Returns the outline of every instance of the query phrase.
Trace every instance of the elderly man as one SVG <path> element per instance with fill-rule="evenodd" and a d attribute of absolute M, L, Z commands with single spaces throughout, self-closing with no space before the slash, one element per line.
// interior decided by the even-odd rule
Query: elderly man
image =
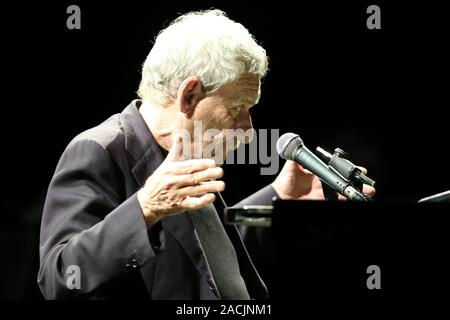
<path fill-rule="evenodd" d="M 261 79 L 267 72 L 267 59 L 265 51 L 242 25 L 227 18 L 222 11 L 213 10 L 182 15 L 160 33 L 144 64 L 139 92 L 140 100 L 135 100 L 121 113 L 113 116 L 98 126 L 82 133 L 72 140 L 61 157 L 49 187 L 42 221 L 38 283 L 45 297 L 50 299 L 69 298 L 103 299 L 122 298 L 177 299 L 261 299 L 267 296 L 266 287 L 256 271 L 235 227 L 222 225 L 216 210 L 216 193 L 224 190 L 223 171 L 217 165 L 227 152 L 237 147 L 239 137 L 233 137 L 233 144 L 225 143 L 225 131 L 252 128 L 249 110 L 259 100 Z M 275 194 L 284 198 L 323 198 L 317 178 L 289 160 L 274 183 L 246 199 L 244 203 L 267 204 Z M 193 134 L 197 123 L 202 125 L 202 130 L 217 129 L 212 141 L 217 145 L 223 144 L 226 150 L 220 155 L 204 156 L 205 140 L 194 139 Z"/>

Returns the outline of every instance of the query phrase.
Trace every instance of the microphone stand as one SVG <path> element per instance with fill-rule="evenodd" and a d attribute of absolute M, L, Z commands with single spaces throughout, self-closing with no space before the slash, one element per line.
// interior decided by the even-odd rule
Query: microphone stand
<path fill-rule="evenodd" d="M 360 169 L 348 160 L 348 153 L 341 149 L 337 148 L 335 149 L 335 153 L 332 155 L 325 150 L 320 147 L 316 147 L 316 151 L 319 155 L 321 157 L 327 161 L 329 168 L 339 174 L 364 195 L 363 190 L 363 184 L 366 183 L 372 186 L 375 186 L 375 181 L 374 181 L 363 174 Z M 332 188 L 325 183 L 321 181 L 322 187 L 323 192 L 326 200 L 338 200 L 338 193 Z M 372 200 L 369 197 L 365 197 L 366 201 Z"/>

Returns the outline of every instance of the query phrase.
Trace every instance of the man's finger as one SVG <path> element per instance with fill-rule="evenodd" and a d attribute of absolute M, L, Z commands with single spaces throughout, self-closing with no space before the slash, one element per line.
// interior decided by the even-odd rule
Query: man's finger
<path fill-rule="evenodd" d="M 209 204 L 214 202 L 215 200 L 215 195 L 211 193 L 209 193 L 199 197 L 187 197 L 182 201 L 181 206 L 185 209 L 191 210 L 195 209 L 199 209 L 204 207 Z"/>
<path fill-rule="evenodd" d="M 308 175 L 313 175 L 313 173 L 307 169 L 306 169 L 301 165 L 295 162 L 293 162 L 296 167 L 297 170 L 300 171 L 301 174 L 307 175 L 310 176 Z"/>
<path fill-rule="evenodd" d="M 223 177 L 223 169 L 219 167 L 214 167 L 212 168 L 208 168 L 204 170 L 196 172 L 192 174 L 178 175 L 172 177 L 174 186 L 181 187 L 193 185 L 197 185 L 203 182 L 210 180 L 219 179 Z"/>
<path fill-rule="evenodd" d="M 204 182 L 196 186 L 190 186 L 182 188 L 177 191 L 179 195 L 183 197 L 192 196 L 198 196 L 203 195 L 207 193 L 220 192 L 224 190 L 225 188 L 225 183 L 222 181 L 207 181 L 209 182 Z"/>
<path fill-rule="evenodd" d="M 299 164 L 294 161 L 290 160 L 287 160 L 285 164 L 284 169 L 289 171 L 299 173 L 301 174 L 312 175 L 312 174 L 309 170 L 305 169 Z"/>
<path fill-rule="evenodd" d="M 368 196 L 371 197 L 373 197 L 376 193 L 376 189 L 368 185 L 364 184 L 363 187 L 363 193 Z"/>
<path fill-rule="evenodd" d="M 343 201 L 344 201 L 348 199 L 344 196 L 340 194 L 338 194 L 338 200 Z"/>
<path fill-rule="evenodd" d="M 367 175 L 368 170 L 366 168 L 359 166 L 357 166 L 362 172 L 364 175 Z"/>
<path fill-rule="evenodd" d="M 307 169 L 303 169 L 303 173 L 306 175 L 314 175 L 312 172 Z"/>
<path fill-rule="evenodd" d="M 176 161 L 183 160 L 182 151 L 183 153 L 183 147 L 182 138 L 180 135 L 174 134 L 172 138 L 172 145 L 166 158 L 166 161 Z"/>
<path fill-rule="evenodd" d="M 173 168 L 173 173 L 180 175 L 187 174 L 192 174 L 192 173 L 208 169 L 208 168 L 212 168 L 217 167 L 217 166 L 214 160 L 210 159 L 191 159 L 189 160 L 174 162 L 171 166 L 172 170 Z"/>

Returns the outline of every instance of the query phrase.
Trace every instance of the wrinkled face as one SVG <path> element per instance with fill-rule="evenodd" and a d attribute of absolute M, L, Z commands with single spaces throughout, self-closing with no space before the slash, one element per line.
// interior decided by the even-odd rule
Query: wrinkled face
<path fill-rule="evenodd" d="M 260 80 L 258 75 L 246 73 L 236 80 L 223 86 L 216 91 L 205 96 L 197 105 L 192 118 L 186 119 L 183 125 L 184 129 L 191 132 L 192 142 L 192 158 L 212 158 L 219 164 L 223 163 L 228 152 L 232 151 L 238 147 L 240 142 L 245 143 L 249 143 L 253 136 L 251 116 L 248 110 L 257 103 L 259 99 Z"/>

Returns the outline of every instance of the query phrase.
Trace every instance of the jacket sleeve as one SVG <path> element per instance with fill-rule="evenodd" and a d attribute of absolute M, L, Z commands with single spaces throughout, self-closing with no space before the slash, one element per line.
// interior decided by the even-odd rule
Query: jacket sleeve
<path fill-rule="evenodd" d="M 267 185 L 267 186 L 261 189 L 255 193 L 244 199 L 232 207 L 241 207 L 245 205 L 271 205 L 274 197 L 278 197 L 277 193 L 271 185 Z"/>
<path fill-rule="evenodd" d="M 104 286 L 126 271 L 125 266 L 132 261 L 139 266 L 155 255 L 149 242 L 148 231 L 136 194 L 126 199 L 123 194 L 123 176 L 107 150 L 95 141 L 81 140 L 70 144 L 62 155 L 48 189 L 41 225 L 40 248 L 40 267 L 38 275 L 38 283 L 43 294 L 48 299 L 63 299 L 79 297 L 89 298 L 99 293 Z"/>

